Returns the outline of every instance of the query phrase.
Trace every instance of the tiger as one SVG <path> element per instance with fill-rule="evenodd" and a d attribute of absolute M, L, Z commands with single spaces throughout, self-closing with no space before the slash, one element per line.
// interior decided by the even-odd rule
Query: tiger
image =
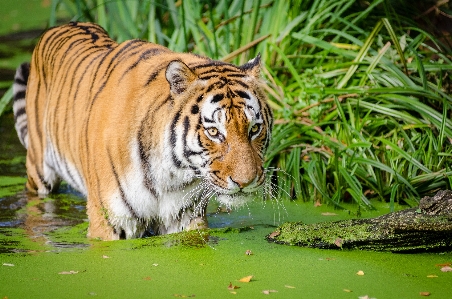
<path fill-rule="evenodd" d="M 57 191 L 62 179 L 86 198 L 86 210 L 89 223 L 87 233 L 88 238 L 107 240 L 139 238 L 147 235 L 166 234 L 207 227 L 206 204 L 213 198 L 223 205 L 234 208 L 244 204 L 265 185 L 264 154 L 270 143 L 273 119 L 261 73 L 261 54 L 239 66 L 191 53 L 176 53 L 163 46 L 138 39 L 116 43 L 99 24 L 83 22 L 71 22 L 64 25 L 51 28 L 42 34 L 32 54 L 31 61 L 17 67 L 13 85 L 15 128 L 21 142 L 26 149 L 27 189 L 42 196 Z"/>

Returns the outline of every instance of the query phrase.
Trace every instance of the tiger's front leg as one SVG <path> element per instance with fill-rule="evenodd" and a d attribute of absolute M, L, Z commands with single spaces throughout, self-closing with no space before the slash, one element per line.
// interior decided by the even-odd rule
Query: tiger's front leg
<path fill-rule="evenodd" d="M 103 206 L 99 199 L 94 196 L 88 195 L 87 206 L 87 211 L 89 222 L 88 234 L 87 235 L 89 238 L 105 240 L 119 240 L 121 236 L 119 231 L 118 233 L 110 223 L 109 218 L 110 216 L 107 208 Z"/>
<path fill-rule="evenodd" d="M 177 233 L 183 231 L 195 230 L 199 230 L 208 228 L 208 223 L 206 213 L 206 206 L 201 207 L 197 206 L 195 209 L 191 207 L 184 207 L 179 211 L 178 215 L 174 215 L 171 217 L 163 217 L 162 222 L 157 225 L 154 229 L 158 234 L 166 234 Z"/>

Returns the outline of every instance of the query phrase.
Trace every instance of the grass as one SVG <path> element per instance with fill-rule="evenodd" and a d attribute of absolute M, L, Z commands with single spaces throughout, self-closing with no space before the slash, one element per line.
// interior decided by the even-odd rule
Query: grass
<path fill-rule="evenodd" d="M 164 45 L 175 51 L 189 51 L 238 64 L 243 63 L 261 53 L 265 66 L 263 73 L 276 119 L 272 143 L 267 153 L 266 166 L 285 170 L 277 173 L 277 182 L 282 191 L 281 196 L 313 201 L 328 202 L 338 207 L 348 202 L 356 202 L 358 209 L 373 209 L 374 200 L 388 202 L 392 209 L 396 202 L 415 205 L 420 198 L 437 190 L 451 188 L 452 162 L 451 80 L 450 75 L 452 69 L 450 48 L 414 22 L 406 10 L 396 11 L 396 1 L 302 0 L 284 1 L 270 0 L 248 1 L 233 0 L 205 1 L 155 1 L 53 0 L 50 25 L 57 24 L 56 15 L 59 10 L 65 10 L 77 20 L 94 21 L 104 26 L 115 39 L 122 41 L 132 38 L 141 38 Z M 0 107 L 9 100 L 4 97 L 0 102 Z"/>

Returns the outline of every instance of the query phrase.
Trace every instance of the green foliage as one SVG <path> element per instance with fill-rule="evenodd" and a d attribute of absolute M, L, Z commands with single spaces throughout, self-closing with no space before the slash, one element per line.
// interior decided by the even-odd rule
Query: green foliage
<path fill-rule="evenodd" d="M 396 13 L 391 1 L 309 0 L 280 1 L 276 0 L 245 1 L 239 0 L 195 1 L 85 0 L 52 0 L 53 11 L 50 21 L 51 25 L 56 24 L 56 13 L 60 8 L 71 12 L 76 20 L 94 21 L 104 26 L 113 37 L 120 41 L 132 38 L 141 38 L 164 45 L 175 51 L 189 51 L 241 65 L 261 52 L 264 62 L 263 74 L 276 118 L 273 141 L 267 153 L 266 166 L 278 168 L 276 181 L 282 197 L 327 201 L 339 207 L 346 201 L 356 202 L 359 208 L 372 208 L 372 199 L 387 201 L 392 208 L 395 202 L 405 202 L 412 205 L 422 196 L 441 188 L 451 188 L 452 123 L 451 118 L 451 54 L 432 36 L 418 27 L 410 18 Z"/>

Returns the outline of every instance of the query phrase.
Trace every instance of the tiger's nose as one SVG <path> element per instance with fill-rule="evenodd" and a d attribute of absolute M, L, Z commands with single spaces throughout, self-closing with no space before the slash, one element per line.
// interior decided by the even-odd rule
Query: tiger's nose
<path fill-rule="evenodd" d="M 242 179 L 244 178 L 235 178 L 235 179 L 231 177 L 231 181 L 235 184 L 241 189 L 242 189 L 250 185 L 256 181 L 257 176 L 253 176 L 252 178 Z"/>

